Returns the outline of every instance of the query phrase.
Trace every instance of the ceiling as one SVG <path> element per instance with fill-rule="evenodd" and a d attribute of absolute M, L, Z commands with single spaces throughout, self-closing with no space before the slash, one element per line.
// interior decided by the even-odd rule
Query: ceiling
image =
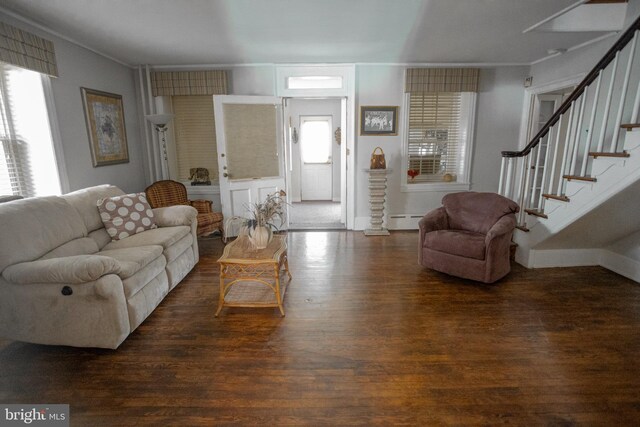
<path fill-rule="evenodd" d="M 282 63 L 432 63 L 527 64 L 547 56 L 548 49 L 569 48 L 601 36 L 603 32 L 531 32 L 523 34 L 526 29 L 576 2 L 574 0 L 280 0 L 2 0 L 3 9 L 10 14 L 25 17 L 34 23 L 126 64 L 176 65 Z"/>

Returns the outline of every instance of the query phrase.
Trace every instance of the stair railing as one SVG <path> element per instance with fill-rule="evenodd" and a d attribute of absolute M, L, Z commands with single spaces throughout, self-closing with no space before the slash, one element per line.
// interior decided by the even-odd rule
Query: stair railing
<path fill-rule="evenodd" d="M 544 206 L 547 199 L 569 201 L 565 191 L 567 181 L 574 180 L 594 183 L 597 179 L 589 175 L 592 159 L 601 156 L 617 157 L 626 155 L 619 147 L 620 129 L 624 122 L 636 124 L 640 110 L 640 67 L 635 61 L 640 29 L 640 17 L 623 34 L 542 127 L 527 145 L 521 151 L 503 151 L 498 192 L 517 201 L 521 207 L 518 218 L 518 227 L 526 231 L 526 214 L 545 217 Z M 635 88 L 635 96 L 632 102 L 628 98 L 629 92 Z M 618 66 L 626 61 L 623 74 Z"/>

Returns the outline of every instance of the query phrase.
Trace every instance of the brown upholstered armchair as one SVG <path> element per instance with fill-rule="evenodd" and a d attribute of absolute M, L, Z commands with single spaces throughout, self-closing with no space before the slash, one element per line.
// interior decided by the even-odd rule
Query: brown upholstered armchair
<path fill-rule="evenodd" d="M 223 216 L 221 212 L 212 212 L 212 202 L 208 200 L 188 200 L 186 188 L 182 183 L 170 180 L 162 180 L 154 183 L 145 189 L 147 199 L 152 208 L 156 208 L 177 205 L 185 205 L 192 206 L 198 210 L 197 220 L 198 224 L 197 229 L 197 234 L 199 237 L 209 235 L 216 231 L 223 235 Z"/>
<path fill-rule="evenodd" d="M 516 225 L 515 213 L 519 212 L 519 206 L 511 200 L 494 193 L 463 192 L 446 195 L 442 200 L 443 206 L 426 214 L 419 222 L 419 263 L 431 269 L 459 277 L 487 283 L 493 283 L 508 274 L 510 270 L 510 245 L 513 231 Z"/>

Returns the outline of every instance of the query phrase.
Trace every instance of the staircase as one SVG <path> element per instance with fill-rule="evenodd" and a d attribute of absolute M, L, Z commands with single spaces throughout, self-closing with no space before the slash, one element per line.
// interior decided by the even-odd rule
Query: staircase
<path fill-rule="evenodd" d="M 597 264 L 588 258 L 595 253 L 592 249 L 601 247 L 640 229 L 640 126 L 638 120 L 640 106 L 640 17 L 629 28 L 598 63 L 522 151 L 503 151 L 499 193 L 517 201 L 521 208 L 514 240 L 518 245 L 516 260 L 527 267 Z M 565 257 L 562 262 L 552 259 L 558 255 Z"/>

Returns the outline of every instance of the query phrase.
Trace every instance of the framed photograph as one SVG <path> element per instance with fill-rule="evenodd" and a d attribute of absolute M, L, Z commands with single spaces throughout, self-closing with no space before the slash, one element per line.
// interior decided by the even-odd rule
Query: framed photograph
<path fill-rule="evenodd" d="M 361 114 L 360 135 L 387 135 L 392 136 L 397 135 L 397 106 L 361 106 Z"/>
<path fill-rule="evenodd" d="M 125 127 L 123 105 L 121 95 L 114 94 L 86 88 L 81 88 L 85 116 L 91 151 L 93 167 L 129 162 L 128 150 Z"/>

